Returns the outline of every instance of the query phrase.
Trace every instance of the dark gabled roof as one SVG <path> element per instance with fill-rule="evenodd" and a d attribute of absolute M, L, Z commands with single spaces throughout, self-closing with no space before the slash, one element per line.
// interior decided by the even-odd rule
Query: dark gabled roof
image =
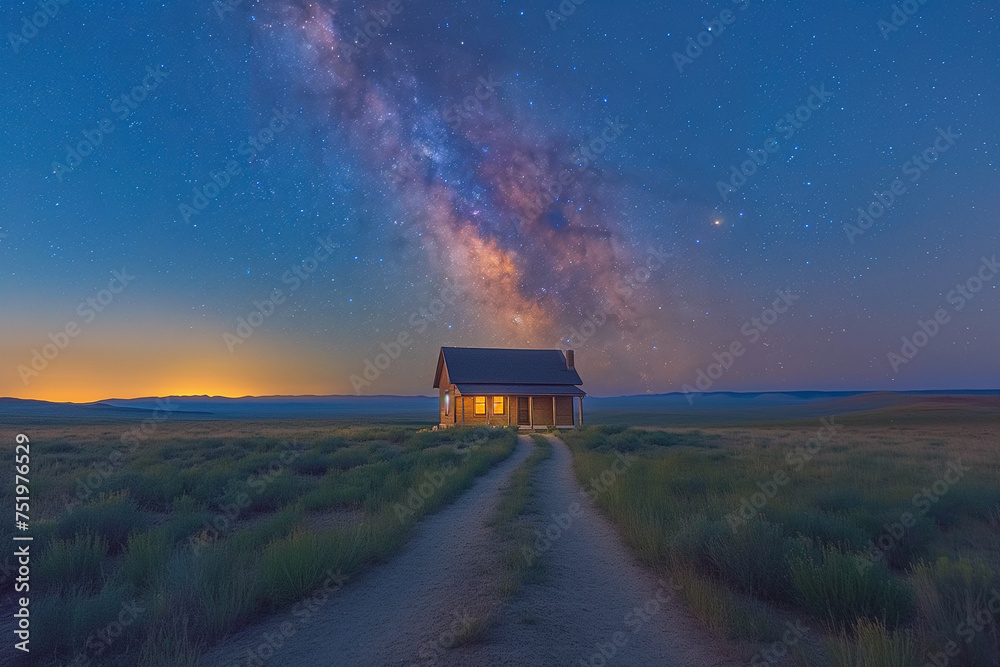
<path fill-rule="evenodd" d="M 507 384 L 474 384 L 462 383 L 456 385 L 459 394 L 467 396 L 478 395 L 536 396 L 586 396 L 585 392 L 576 386 L 570 385 Z"/>
<path fill-rule="evenodd" d="M 441 347 L 434 383 L 435 388 L 439 387 L 443 369 L 446 365 L 449 382 L 456 384 L 477 384 L 554 385 L 575 386 L 583 383 L 576 370 L 567 368 L 565 355 L 561 350 L 509 349 Z"/>

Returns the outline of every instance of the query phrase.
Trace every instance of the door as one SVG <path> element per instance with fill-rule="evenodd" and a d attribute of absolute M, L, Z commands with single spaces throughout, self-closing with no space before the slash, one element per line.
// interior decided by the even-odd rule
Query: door
<path fill-rule="evenodd" d="M 530 425 L 529 404 L 529 397 L 518 397 L 517 400 L 518 409 L 517 414 L 517 425 Z"/>

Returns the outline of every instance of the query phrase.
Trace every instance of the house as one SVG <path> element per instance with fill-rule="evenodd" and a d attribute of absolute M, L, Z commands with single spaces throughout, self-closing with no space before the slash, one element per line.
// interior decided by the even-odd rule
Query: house
<path fill-rule="evenodd" d="M 576 370 L 574 352 L 555 349 L 544 350 L 441 347 L 433 387 L 439 389 L 440 428 L 458 425 L 518 426 L 525 428 L 571 428 L 583 422 L 583 398 L 586 394 L 580 387 L 582 380 Z M 578 400 L 579 411 L 574 410 L 574 397 Z"/>

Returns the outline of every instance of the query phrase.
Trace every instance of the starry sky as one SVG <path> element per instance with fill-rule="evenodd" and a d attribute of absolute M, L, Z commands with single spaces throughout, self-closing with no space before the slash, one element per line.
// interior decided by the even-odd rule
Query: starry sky
<path fill-rule="evenodd" d="M 429 394 L 440 345 L 573 348 L 589 394 L 604 395 L 690 390 L 921 389 L 995 388 L 1000 375 L 998 270 L 1000 40 L 997 2 L 913 4 L 909 15 L 888 2 L 723 0 L 685 3 L 533 0 L 220 1 L 176 2 L 55 0 L 7 3 L 0 12 L 5 109 L 0 131 L 0 396 L 78 401 L 154 395 Z"/>

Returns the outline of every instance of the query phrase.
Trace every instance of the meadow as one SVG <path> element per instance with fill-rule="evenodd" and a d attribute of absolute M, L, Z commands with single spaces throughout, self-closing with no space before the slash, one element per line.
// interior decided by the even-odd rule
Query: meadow
<path fill-rule="evenodd" d="M 834 416 L 813 415 L 784 421 L 678 423 L 664 414 L 604 415 L 605 423 L 556 434 L 569 445 L 577 478 L 586 489 L 624 455 L 630 463 L 625 473 L 593 498 L 644 565 L 681 585 L 678 594 L 701 624 L 736 647 L 749 664 L 846 667 L 1000 666 L 1000 458 L 997 447 L 1000 419 L 994 406 L 958 400 L 891 406 Z M 483 428 L 430 431 L 418 424 L 309 419 L 162 421 L 136 431 L 135 421 L 38 419 L 22 425 L 32 440 L 32 665 L 194 665 L 207 647 L 281 610 L 308 615 L 365 567 L 390 559 L 406 542 L 420 518 L 452 501 L 516 448 L 515 431 Z M 552 451 L 545 439 L 535 435 L 536 450 L 513 472 L 488 520 L 499 556 L 495 585 L 499 600 L 513 599 L 523 587 L 546 580 L 545 564 L 523 558 L 535 536 L 534 500 L 547 489 L 535 469 Z M 491 611 L 466 630 L 456 645 L 482 641 L 496 619 Z M 10 584 L 10 563 L 0 562 L 0 578 Z M 0 495 L 13 504 L 11 484 Z M 3 613 L 14 609 L 7 596 Z"/>
<path fill-rule="evenodd" d="M 435 432 L 412 426 L 380 426 L 324 421 L 164 421 L 123 443 L 122 432 L 138 433 L 120 422 L 70 423 L 53 421 L 25 425 L 32 446 L 32 649 L 29 660 L 35 664 L 192 665 L 206 646 L 272 612 L 289 607 L 307 609 L 322 599 L 315 594 L 341 586 L 365 566 L 387 559 L 404 544 L 419 518 L 459 496 L 477 477 L 511 454 L 517 441 L 511 430 L 463 429 Z M 2 489 L 3 500 L 13 502 L 8 488 Z"/>
<path fill-rule="evenodd" d="M 1000 422 L 995 410 L 968 409 L 958 403 L 888 409 L 840 417 L 700 428 L 657 427 L 649 414 L 641 427 L 594 426 L 561 435 L 573 451 L 575 469 L 582 485 L 607 470 L 616 451 L 634 458 L 625 479 L 597 498 L 598 505 L 643 562 L 683 584 L 680 594 L 699 621 L 738 645 L 752 665 L 828 665 L 858 667 L 984 666 L 1000 664 L 1000 458 L 997 445 Z"/>

